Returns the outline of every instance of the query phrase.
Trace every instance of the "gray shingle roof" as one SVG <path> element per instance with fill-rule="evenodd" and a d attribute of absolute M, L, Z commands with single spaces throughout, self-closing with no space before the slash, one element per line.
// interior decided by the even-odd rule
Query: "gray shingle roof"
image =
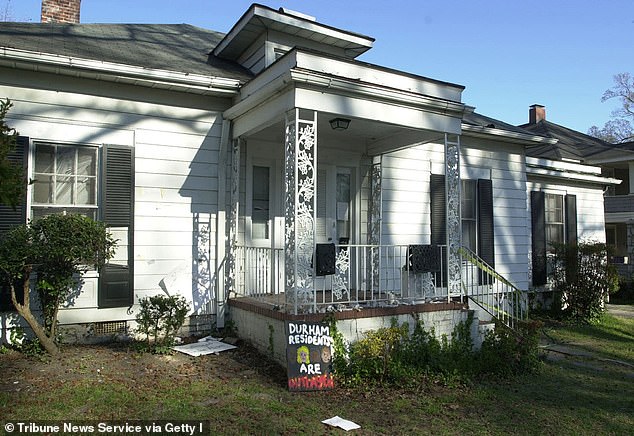
<path fill-rule="evenodd" d="M 525 124 L 518 127 L 532 132 L 538 135 L 558 139 L 557 145 L 548 145 L 532 146 L 527 148 L 527 155 L 535 157 L 541 157 L 551 159 L 560 159 L 565 158 L 583 161 L 587 160 L 595 155 L 613 150 L 615 146 L 599 139 L 554 123 L 544 120 L 534 124 Z"/>
<path fill-rule="evenodd" d="M 468 112 L 464 114 L 463 121 L 464 123 L 480 127 L 485 127 L 492 128 L 509 131 L 510 132 L 523 134 L 528 135 L 533 133 L 524 129 L 484 115 L 474 112 Z"/>
<path fill-rule="evenodd" d="M 251 73 L 236 63 L 217 58 L 209 54 L 225 34 L 185 24 L 77 24 L 0 22 L 0 46 L 51 54 L 157 69 L 235 79 L 245 82 L 252 77 Z"/>

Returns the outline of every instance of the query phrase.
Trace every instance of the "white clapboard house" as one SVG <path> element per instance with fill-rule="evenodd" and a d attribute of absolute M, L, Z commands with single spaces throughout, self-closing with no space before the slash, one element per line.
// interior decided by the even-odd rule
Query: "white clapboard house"
<path fill-rule="evenodd" d="M 297 12 L 253 4 L 226 34 L 187 25 L 40 23 L 0 23 L 0 96 L 14 102 L 7 122 L 20 132 L 19 156 L 32 180 L 25 205 L 15 213 L 4 207 L 0 213 L 1 229 L 50 213 L 79 212 L 105 221 L 120 241 L 116 257 L 102 270 L 86 274 L 82 288 L 59 314 L 70 338 L 87 339 L 132 328 L 140 298 L 161 292 L 183 294 L 191 303 L 190 331 L 206 330 L 231 318 L 240 335 L 266 348 L 272 339 L 281 348 L 284 320 L 316 320 L 332 312 L 348 336 L 418 313 L 438 334 L 451 332 L 453 326 L 475 312 L 474 333 L 479 319 L 495 316 L 510 324 L 526 315 L 525 293 L 546 274 L 545 257 L 549 239 L 605 238 L 602 190 L 616 181 L 602 176 L 598 168 L 559 159 L 527 158 L 526 147 L 544 145 L 557 146 L 557 141 L 479 114 L 461 101 L 463 86 L 363 62 L 357 58 L 373 47 L 373 38 L 325 24 Z M 2 321 L 5 333 L 17 320 L 5 303 Z"/>

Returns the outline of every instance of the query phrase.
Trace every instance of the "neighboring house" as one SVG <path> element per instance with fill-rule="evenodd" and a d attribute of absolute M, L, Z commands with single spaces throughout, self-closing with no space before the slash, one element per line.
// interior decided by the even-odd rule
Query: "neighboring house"
<path fill-rule="evenodd" d="M 546 107 L 539 105 L 532 105 L 529 110 L 529 122 L 519 127 L 545 137 L 556 139 L 557 143 L 552 145 L 528 147 L 526 153 L 532 158 L 543 158 L 559 161 L 564 165 L 578 164 L 591 165 L 600 168 L 600 172 L 603 177 L 621 180 L 619 184 L 605 185 L 603 203 L 605 214 L 605 227 L 606 237 L 604 241 L 613 249 L 613 260 L 622 276 L 630 277 L 634 271 L 631 266 L 634 254 L 634 194 L 634 152 L 626 144 L 611 144 L 596 138 L 551 122 L 546 119 Z M 601 205 L 597 199 L 595 204 L 597 208 Z M 557 240 L 561 240 L 561 236 L 557 236 Z"/>
<path fill-rule="evenodd" d="M 569 236 L 605 239 L 601 193 L 615 181 L 601 176 L 595 167 L 527 157 L 526 149 L 557 146 L 557 141 L 479 114 L 462 102 L 462 86 L 366 63 L 355 59 L 373 46 L 373 38 L 328 26 L 295 12 L 253 4 L 226 35 L 186 25 L 0 23 L 0 95 L 14 101 L 8 122 L 20 132 L 22 159 L 34 181 L 21 214 L 11 216 L 3 211 L 2 228 L 51 212 L 77 211 L 106 221 L 120 241 L 117 257 L 102 271 L 86 275 L 80 294 L 60 313 L 60 321 L 78 336 L 104 334 L 132 324 L 140 298 L 163 291 L 182 294 L 192 303 L 191 330 L 222 326 L 229 315 L 242 335 L 266 349 L 274 341 L 276 357 L 284 361 L 284 320 L 320 320 L 325 312 L 334 312 L 348 338 L 397 318 L 410 321 L 414 312 L 439 334 L 448 333 L 476 307 L 480 318 L 485 307 L 511 324 L 526 314 L 522 291 L 529 289 L 536 273 L 529 260 L 536 251 L 535 234 L 562 231 L 551 217 L 551 194 L 566 197 Z M 535 190 L 545 196 L 539 213 L 530 207 Z M 15 321 L 5 311 L 3 329 Z"/>

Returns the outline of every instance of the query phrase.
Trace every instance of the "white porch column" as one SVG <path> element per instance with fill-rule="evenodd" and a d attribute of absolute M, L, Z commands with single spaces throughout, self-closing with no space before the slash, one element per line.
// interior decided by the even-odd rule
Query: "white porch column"
<path fill-rule="evenodd" d="M 237 292 L 236 286 L 238 285 L 236 264 L 239 208 L 239 195 L 240 161 L 241 139 L 235 139 L 232 144 L 231 157 L 231 184 L 230 201 L 228 237 L 227 243 L 228 247 L 226 270 L 226 288 L 228 292 Z"/>
<path fill-rule="evenodd" d="M 373 157 L 370 173 L 371 181 L 371 194 L 368 221 L 368 230 L 369 244 L 374 247 L 371 248 L 370 260 L 372 268 L 372 284 L 373 290 L 378 290 L 380 282 L 380 252 L 379 247 L 381 243 L 381 234 L 382 200 L 381 173 L 382 155 Z"/>
<path fill-rule="evenodd" d="M 229 152 L 229 136 L 231 128 L 231 122 L 228 120 L 223 120 L 220 143 L 219 156 L 218 179 L 218 191 L 217 198 L 218 212 L 216 220 L 216 238 L 215 245 L 216 249 L 215 258 L 215 286 L 216 292 L 215 296 L 216 308 L 216 324 L 217 328 L 223 328 L 225 323 L 226 285 L 226 272 L 224 268 L 225 257 L 227 252 L 227 240 L 226 235 L 227 231 L 226 202 L 227 165 Z"/>
<path fill-rule="evenodd" d="M 461 295 L 461 257 L 459 251 L 461 244 L 461 233 L 460 164 L 460 136 L 445 133 L 445 171 L 446 215 L 447 259 L 448 274 L 447 279 L 448 297 Z"/>
<path fill-rule="evenodd" d="M 296 108 L 286 113 L 285 126 L 285 291 L 287 307 L 294 313 L 316 311 L 316 298 L 313 279 L 314 275 L 313 258 L 315 244 L 316 200 L 317 156 L 316 152 L 317 138 L 317 111 L 303 111 Z M 312 119 L 302 119 L 301 115 L 312 115 Z"/>

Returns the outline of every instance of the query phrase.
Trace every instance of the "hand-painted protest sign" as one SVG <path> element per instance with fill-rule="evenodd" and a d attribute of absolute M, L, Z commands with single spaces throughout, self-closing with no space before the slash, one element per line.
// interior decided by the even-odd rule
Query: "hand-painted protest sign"
<path fill-rule="evenodd" d="M 332 349 L 333 342 L 330 332 L 330 327 L 326 324 L 287 321 L 286 325 L 288 382 L 289 391 L 308 391 L 332 389 L 335 385 L 331 371 Z"/>

